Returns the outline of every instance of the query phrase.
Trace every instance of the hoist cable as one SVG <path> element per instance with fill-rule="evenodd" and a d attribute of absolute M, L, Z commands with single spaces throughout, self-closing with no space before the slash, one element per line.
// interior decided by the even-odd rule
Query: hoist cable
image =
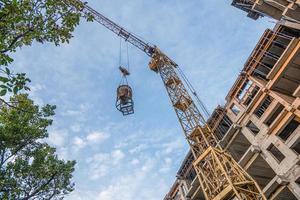
<path fill-rule="evenodd" d="M 123 68 L 122 63 L 123 63 L 122 54 L 122 38 L 120 38 L 119 47 L 119 68 Z M 124 66 L 127 71 L 129 72 L 129 67 L 130 69 L 129 64 L 130 64 L 129 61 L 129 55 L 128 44 L 126 41 L 126 50 L 127 66 Z M 128 81 L 127 76 L 126 74 L 122 73 L 122 76 L 120 82 L 119 86 L 120 85 L 128 85 Z"/>
<path fill-rule="evenodd" d="M 178 68 L 179 74 L 180 74 L 187 86 L 190 91 L 196 99 L 196 100 L 204 114 L 207 119 L 210 117 L 210 114 L 208 110 L 204 104 L 199 97 L 196 91 L 191 83 L 187 78 L 185 74 L 183 72 L 179 66 Z"/>
<path fill-rule="evenodd" d="M 179 66 L 178 69 L 180 75 L 184 81 L 190 91 L 196 99 L 197 102 L 201 109 L 205 115 L 207 121 L 209 119 L 211 115 L 203 102 L 199 97 L 196 91 L 191 83 L 187 78 L 183 71 L 182 71 Z M 226 130 L 221 126 L 217 126 L 216 129 L 217 129 L 219 133 L 226 132 Z M 220 116 L 223 117 L 223 121 L 230 127 L 231 126 L 228 122 L 225 116 Z M 220 114 L 218 110 L 217 112 L 219 114 Z"/>
<path fill-rule="evenodd" d="M 127 67 L 129 73 L 130 71 L 130 66 L 129 53 L 128 42 L 126 42 L 127 58 Z"/>
<path fill-rule="evenodd" d="M 120 38 L 119 47 L 119 68 L 121 66 L 122 60 L 122 38 Z"/>

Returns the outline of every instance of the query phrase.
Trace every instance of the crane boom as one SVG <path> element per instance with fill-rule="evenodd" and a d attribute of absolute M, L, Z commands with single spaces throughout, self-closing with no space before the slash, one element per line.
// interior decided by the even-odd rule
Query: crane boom
<path fill-rule="evenodd" d="M 125 40 L 141 50 L 151 57 L 149 65 L 150 69 L 154 71 L 160 75 L 172 104 L 178 118 L 195 159 L 193 165 L 206 200 L 267 200 L 255 180 L 228 154 L 218 145 L 218 142 L 210 128 L 207 124 L 203 116 L 197 107 L 185 86 L 176 71 L 177 64 L 173 61 L 156 47 L 150 45 L 126 30 L 84 3 L 79 0 L 61 0 L 65 3 L 78 9 L 85 14 L 91 16 L 98 22 Z"/>
<path fill-rule="evenodd" d="M 95 21 L 96 21 L 122 38 L 144 52 L 149 56 L 151 57 L 154 52 L 153 49 L 155 48 L 145 42 L 137 36 L 129 32 L 125 29 L 111 20 L 106 17 L 89 6 L 87 4 L 77 0 L 68 0 L 64 2 L 69 2 L 73 4 L 76 3 L 76 5 L 80 8 L 83 13 L 87 15 L 91 15 Z"/>

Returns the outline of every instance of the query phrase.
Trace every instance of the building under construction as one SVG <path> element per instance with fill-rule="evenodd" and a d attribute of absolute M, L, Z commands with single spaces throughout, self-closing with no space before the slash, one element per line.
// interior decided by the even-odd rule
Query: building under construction
<path fill-rule="evenodd" d="M 276 19 L 287 18 L 291 21 L 279 21 L 273 30 L 267 29 L 263 34 L 246 62 L 241 73 L 228 93 L 225 105 L 216 107 L 208 122 L 217 139 L 220 146 L 225 150 L 256 180 L 267 199 L 282 200 L 295 200 L 300 199 L 300 77 L 300 23 L 294 22 L 300 19 L 300 10 L 295 15 L 294 10 L 299 8 L 299 1 L 284 0 L 256 1 L 249 1 L 235 0 L 232 4 L 248 12 L 248 16 L 255 18 L 266 14 Z M 201 200 L 205 198 L 193 165 L 194 157 L 190 151 L 186 156 L 179 169 L 174 183 L 164 200 Z M 276 17 L 272 16 L 273 10 L 268 10 L 267 7 L 281 10 Z M 279 6 L 279 2 L 282 3 L 286 2 L 285 8 Z M 252 5 L 246 9 L 247 3 Z M 256 9 L 261 6 L 260 12 Z M 266 10 L 261 9 L 264 5 Z"/>
<path fill-rule="evenodd" d="M 299 23 L 300 23 L 300 0 L 233 0 L 232 5 L 248 13 L 248 17 L 257 20 L 259 17 L 266 16 L 273 18 L 277 20 L 286 20 L 293 21 Z"/>

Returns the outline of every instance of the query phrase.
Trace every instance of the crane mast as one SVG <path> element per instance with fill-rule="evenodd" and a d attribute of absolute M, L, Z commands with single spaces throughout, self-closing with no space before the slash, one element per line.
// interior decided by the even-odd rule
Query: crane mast
<path fill-rule="evenodd" d="M 181 80 L 176 70 L 177 64 L 173 61 L 155 46 L 150 45 L 141 39 L 120 26 L 79 0 L 61 0 L 75 9 L 79 10 L 85 14 L 90 16 L 96 21 L 107 28 L 126 41 L 130 43 L 147 54 L 151 59 L 149 65 L 150 69 L 159 74 L 162 80 L 185 135 L 186 138 L 195 159 L 193 165 L 200 183 L 204 195 L 207 200 L 266 200 L 265 196 L 253 178 L 227 153 L 218 145 L 217 140 L 210 128 L 207 124 L 203 116 L 197 107 L 185 86 Z"/>

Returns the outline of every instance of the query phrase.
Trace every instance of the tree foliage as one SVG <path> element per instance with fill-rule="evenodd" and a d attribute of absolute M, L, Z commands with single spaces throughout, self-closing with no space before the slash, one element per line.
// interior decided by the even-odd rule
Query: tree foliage
<path fill-rule="evenodd" d="M 27 78 L 25 73 L 19 73 L 15 74 L 11 73 L 11 72 L 8 67 L 4 67 L 2 70 L 0 67 L 0 75 L 1 73 L 0 80 L 0 96 L 4 96 L 8 93 L 11 93 L 16 94 L 20 91 L 24 89 L 28 91 L 30 89 L 26 84 L 32 81 L 28 78 Z"/>
<path fill-rule="evenodd" d="M 6 65 L 12 61 L 12 58 L 7 54 L 10 52 L 14 52 L 19 47 L 26 45 L 31 45 L 34 40 L 41 43 L 48 42 L 54 43 L 55 45 L 59 45 L 60 43 L 69 42 L 75 27 L 79 24 L 80 18 L 83 14 L 73 6 L 70 6 L 63 1 L 53 0 L 1 0 L 0 19 L 0 51 L 1 55 L 0 60 L 0 65 Z"/>
<path fill-rule="evenodd" d="M 47 105 L 41 108 L 34 104 L 32 100 L 28 99 L 28 95 L 16 95 L 11 98 L 11 102 L 16 102 L 11 105 L 2 105 L 0 112 L 0 199 L 17 199 L 21 200 L 38 199 L 62 199 L 64 195 L 69 193 L 74 190 L 74 185 L 71 180 L 74 169 L 75 161 L 67 161 L 59 160 L 55 154 L 55 150 L 42 141 L 48 136 L 47 129 L 52 123 L 51 117 L 54 113 L 55 106 Z"/>
<path fill-rule="evenodd" d="M 88 20 L 92 20 L 91 16 L 87 16 L 81 12 L 82 4 L 76 4 L 64 3 L 71 1 L 69 0 L 0 0 L 0 96 L 4 96 L 8 92 L 14 92 L 15 94 L 19 91 L 23 89 L 29 90 L 30 89 L 25 87 L 30 80 L 25 77 L 25 74 L 14 74 L 10 72 L 6 66 L 7 66 L 14 61 L 10 54 L 14 52 L 19 48 L 30 45 L 35 41 L 40 43 L 49 42 L 58 45 L 69 41 L 75 28 L 80 23 L 80 17 L 84 17 Z"/>
<path fill-rule="evenodd" d="M 18 94 L 22 90 L 30 90 L 26 83 L 30 82 L 25 73 L 13 73 L 11 67 L 7 67 L 13 62 L 12 54 L 18 49 L 24 46 L 28 46 L 35 42 L 43 43 L 47 42 L 59 45 L 62 43 L 68 43 L 72 36 L 72 32 L 79 23 L 81 17 L 85 17 L 89 22 L 93 17 L 81 13 L 82 3 L 70 4 L 70 0 L 0 0 L 0 199 L 16 199 L 20 200 L 39 199 L 62 199 L 64 195 L 69 193 L 74 190 L 74 185 L 71 180 L 74 169 L 75 161 L 68 161 L 60 160 L 55 153 L 55 149 L 51 147 L 44 142 L 48 136 L 47 127 L 53 123 L 51 118 L 54 114 L 55 106 L 47 105 L 41 108 L 33 103 L 26 94 Z M 13 95 L 8 102 L 4 101 L 4 96 Z"/>

